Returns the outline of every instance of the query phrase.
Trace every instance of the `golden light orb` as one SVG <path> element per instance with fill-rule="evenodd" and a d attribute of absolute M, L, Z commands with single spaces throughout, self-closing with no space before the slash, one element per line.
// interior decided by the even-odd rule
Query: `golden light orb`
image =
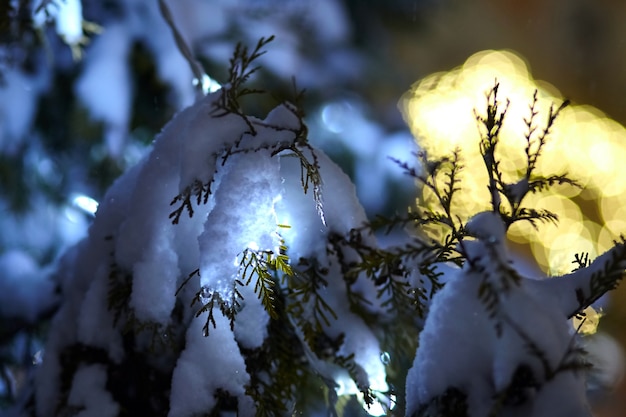
<path fill-rule="evenodd" d="M 498 82 L 498 99 L 509 103 L 496 155 L 501 159 L 500 167 L 507 181 L 516 182 L 527 165 L 525 153 L 527 125 L 534 90 L 538 93 L 536 127 L 543 129 L 551 105 L 560 105 L 563 100 L 558 90 L 547 82 L 534 80 L 524 59 L 512 51 L 487 50 L 474 54 L 461 66 L 450 71 L 433 74 L 416 83 L 401 99 L 400 106 L 404 117 L 422 150 L 432 157 L 443 157 L 451 154 L 455 148 L 460 149 L 464 168 L 460 185 L 462 190 L 453 206 L 461 216 L 467 218 L 478 211 L 488 209 L 490 200 L 487 188 L 487 174 L 479 150 L 480 137 L 475 114 L 483 115 L 486 107 L 486 93 Z M 570 105 L 561 112 L 548 137 L 537 166 L 537 175 L 567 174 L 583 187 L 559 186 L 545 192 L 529 195 L 524 202 L 527 207 L 549 210 L 559 215 L 558 225 L 544 224 L 537 231 L 529 224 L 515 224 L 508 230 L 511 241 L 529 245 L 537 262 L 548 274 L 561 274 L 571 271 L 575 253 L 588 252 L 591 259 L 607 250 L 615 238 L 626 231 L 626 175 L 621 173 L 626 157 L 626 129 L 591 106 Z"/>

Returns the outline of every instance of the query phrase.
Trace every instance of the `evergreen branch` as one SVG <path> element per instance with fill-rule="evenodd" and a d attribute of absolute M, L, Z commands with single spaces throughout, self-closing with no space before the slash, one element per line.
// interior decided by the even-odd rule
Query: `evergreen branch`
<path fill-rule="evenodd" d="M 582 189 L 582 185 L 576 181 L 567 177 L 567 174 L 560 175 L 554 175 L 546 177 L 532 177 L 528 184 L 528 192 L 534 193 L 546 190 L 555 185 L 562 185 L 566 184 Z"/>
<path fill-rule="evenodd" d="M 261 347 L 253 350 L 242 349 L 247 371 L 250 376 L 250 382 L 246 387 L 246 394 L 253 398 L 255 402 L 257 416 L 273 416 L 291 414 L 295 408 L 306 409 L 307 405 L 316 403 L 320 398 L 316 394 L 319 390 L 319 380 L 311 368 L 311 364 L 306 358 L 303 342 L 298 335 L 286 311 L 284 303 L 281 302 L 278 311 L 279 319 L 268 322 L 268 334 Z M 308 385 L 314 383 L 317 388 L 313 390 L 309 389 Z"/>
<path fill-rule="evenodd" d="M 590 259 L 589 258 L 589 253 L 585 252 L 582 252 L 582 253 L 574 255 L 575 260 L 571 262 L 576 265 L 576 267 L 572 272 L 588 267 L 591 263 Z"/>
<path fill-rule="evenodd" d="M 429 225 L 442 226 L 450 231 L 444 234 L 446 240 L 445 247 L 442 253 L 446 253 L 450 250 L 454 252 L 457 243 L 460 243 L 464 234 L 462 221 L 458 217 L 453 215 L 452 203 L 455 193 L 461 190 L 458 186 L 459 181 L 459 173 L 463 167 L 460 161 L 460 153 L 458 149 L 453 152 L 452 157 L 446 157 L 438 159 L 430 160 L 425 152 L 416 153 L 425 174 L 419 173 L 416 169 L 401 161 L 391 158 L 394 162 L 404 170 L 406 174 L 417 180 L 424 187 L 432 192 L 438 205 L 443 213 L 435 211 L 432 207 L 426 214 L 420 211 L 416 213 L 410 213 L 408 217 L 416 220 L 414 225 L 428 232 L 428 228 L 423 227 Z M 440 176 L 444 176 L 444 186 L 442 187 L 437 183 Z M 388 222 L 386 230 L 390 230 L 395 226 Z M 439 242 L 439 239 L 430 234 L 434 242 Z M 397 224 L 402 226 L 402 221 Z"/>
<path fill-rule="evenodd" d="M 551 105 L 549 111 L 545 126 L 539 135 L 535 135 L 536 131 L 534 120 L 538 113 L 536 109 L 538 93 L 536 89 L 533 96 L 533 102 L 530 107 L 531 111 L 531 115 L 529 119 L 524 119 L 528 127 L 528 130 L 525 137 L 527 142 L 527 145 L 525 151 L 527 158 L 527 163 L 526 178 L 530 180 L 535 169 L 542 150 L 546 142 L 547 137 L 551 132 L 551 130 L 558 116 L 564 108 L 569 105 L 569 100 L 565 100 L 559 107 L 555 109 L 554 105 Z"/>
<path fill-rule="evenodd" d="M 260 250 L 256 251 L 248 248 L 242 253 L 238 274 L 244 285 L 249 285 L 256 275 L 256 280 L 254 290 L 266 310 L 272 319 L 278 319 L 278 314 L 276 308 L 276 281 L 270 272 L 275 272 L 282 269 L 286 273 L 292 273 L 287 261 L 280 254 L 281 260 L 273 256 L 273 252 Z"/>
<path fill-rule="evenodd" d="M 320 173 L 320 167 L 317 155 L 314 149 L 307 142 L 301 143 L 297 146 L 295 145 L 285 148 L 293 152 L 284 156 L 296 157 L 300 160 L 301 178 L 301 184 L 305 194 L 309 191 L 309 187 L 313 187 L 313 196 L 317 213 L 324 226 L 326 226 L 326 221 L 324 211 L 322 195 L 322 179 Z M 309 161 L 300 148 L 300 146 L 310 151 L 312 161 Z"/>
<path fill-rule="evenodd" d="M 228 318 L 230 326 L 231 331 L 235 330 L 234 329 L 235 320 L 237 313 L 241 310 L 241 305 L 240 300 L 243 300 L 244 298 L 238 288 L 244 285 L 239 279 L 234 279 L 232 285 L 232 290 L 228 302 L 220 303 L 220 310 L 224 316 Z"/>
<path fill-rule="evenodd" d="M 213 311 L 215 304 L 221 302 L 221 296 L 217 292 L 209 290 L 203 287 L 196 293 L 196 294 L 192 300 L 191 307 L 192 307 L 197 303 L 201 303 L 202 307 L 196 312 L 195 317 L 198 317 L 204 313 L 208 313 L 206 321 L 202 328 L 204 337 L 208 337 L 210 332 L 209 328 L 211 324 L 215 330 L 216 324 Z"/>
<path fill-rule="evenodd" d="M 294 272 L 290 264 L 290 260 L 287 253 L 288 249 L 283 239 L 279 236 L 280 241 L 277 254 L 270 250 L 253 250 L 248 248 L 242 253 L 239 267 L 238 275 L 242 281 L 236 280 L 243 285 L 249 285 L 255 275 L 256 279 L 254 290 L 266 310 L 272 319 L 278 319 L 277 301 L 278 289 L 278 285 L 275 277 L 278 273 L 285 277 L 290 277 L 294 276 Z M 288 228 L 291 226 L 283 225 L 278 226 L 282 228 Z"/>
<path fill-rule="evenodd" d="M 447 179 L 440 201 L 449 218 L 453 219 L 451 214 L 452 210 L 451 206 L 454 194 L 458 191 L 461 191 L 457 184 L 460 182 L 459 173 L 464 167 L 461 162 L 460 157 L 460 151 L 458 148 L 454 150 L 450 163 L 450 169 L 444 173 Z"/>
<path fill-rule="evenodd" d="M 256 136 L 256 130 L 251 121 L 241 109 L 240 100 L 245 96 L 253 94 L 263 93 L 264 91 L 258 89 L 243 87 L 254 73 L 261 67 L 251 65 L 266 52 L 261 50 L 274 39 L 274 35 L 268 38 L 261 37 L 252 51 L 242 44 L 238 43 L 231 59 L 228 74 L 228 82 L 220 91 L 220 95 L 215 107 L 213 114 L 214 117 L 222 117 L 228 114 L 236 114 L 244 120 L 248 127 L 248 131 L 252 136 Z"/>
<path fill-rule="evenodd" d="M 538 102 L 538 91 L 536 88 L 532 98 L 532 102 L 529 106 L 530 114 L 529 118 L 524 118 L 524 121 L 527 127 L 527 131 L 525 134 L 526 144 L 525 151 L 527 162 L 526 178 L 529 179 L 536 167 L 537 161 L 545 144 L 545 135 L 540 136 L 537 140 L 534 140 L 536 135 L 535 135 L 537 128 L 535 124 L 535 121 L 538 114 L 537 106 Z"/>
<path fill-rule="evenodd" d="M 175 293 L 175 296 L 178 296 L 180 292 L 183 288 L 193 277 L 197 275 L 199 278 L 200 274 L 200 269 L 198 268 L 191 272 L 187 277 L 181 284 L 178 288 Z"/>
<path fill-rule="evenodd" d="M 194 211 L 192 201 L 192 196 L 194 197 L 197 205 L 208 203 L 208 199 L 212 192 L 211 187 L 213 179 L 204 184 L 200 180 L 196 179 L 191 185 L 185 188 L 185 190 L 178 195 L 174 197 L 170 203 L 171 207 L 180 201 L 180 206 L 169 214 L 169 218 L 172 219 L 172 224 L 178 224 L 182 213 L 186 210 L 190 218 L 193 217 Z"/>
<path fill-rule="evenodd" d="M 240 300 L 245 299 L 237 287 L 244 285 L 240 280 L 234 279 L 232 283 L 232 290 L 227 301 L 219 292 L 203 287 L 196 293 L 191 302 L 192 307 L 198 303 L 203 304 L 194 316 L 198 317 L 204 313 L 207 313 L 207 318 L 202 329 L 204 337 L 209 336 L 211 325 L 215 330 L 216 324 L 214 313 L 215 306 L 219 309 L 223 316 L 228 319 L 231 331 L 234 330 L 234 325 L 237 314 L 241 308 Z"/>
<path fill-rule="evenodd" d="M 500 205 L 501 207 L 500 190 L 498 184 L 502 185 L 502 175 L 499 169 L 499 162 L 496 158 L 496 149 L 499 142 L 499 135 L 503 125 L 504 119 L 511 102 L 507 99 L 505 107 L 501 111 L 498 96 L 499 83 L 496 81 L 495 85 L 487 94 L 487 105 L 486 116 L 482 116 L 474 111 L 481 133 L 481 139 L 479 145 L 480 152 L 486 167 L 489 179 L 488 187 L 490 191 L 492 210 L 497 213 L 501 212 Z"/>
<path fill-rule="evenodd" d="M 354 354 L 347 355 L 349 356 L 335 355 L 334 362 L 343 368 L 347 370 L 349 375 L 355 383 L 360 392 L 363 394 L 363 398 L 366 405 L 371 406 L 374 402 L 375 398 L 371 389 L 366 371 L 354 361 Z"/>
<path fill-rule="evenodd" d="M 420 271 L 428 273 L 428 278 L 431 282 L 431 295 L 443 286 L 437 281 L 441 273 L 437 273 L 431 268 L 432 248 L 417 239 L 402 246 L 395 247 L 391 250 L 380 249 L 363 243 L 359 229 L 352 229 L 348 238 L 338 234 L 329 235 L 329 241 L 340 259 L 343 268 L 345 263 L 341 258 L 341 247 L 347 247 L 355 251 L 358 256 L 359 260 L 350 262 L 343 270 L 349 289 L 351 284 L 355 282 L 360 274 L 364 274 L 377 285 L 377 298 L 388 297 L 382 304 L 391 313 L 399 317 L 414 318 L 416 315 L 423 318 L 425 314 L 427 302 L 426 294 L 424 288 L 412 288 L 407 280 L 411 272 L 405 265 L 413 261 L 418 260 Z"/>
<path fill-rule="evenodd" d="M 511 265 L 507 259 L 503 259 L 498 253 L 500 242 L 493 243 L 487 242 L 483 242 L 486 253 L 481 255 L 475 259 L 468 260 L 470 265 L 470 270 L 482 276 L 478 291 L 478 297 L 485 307 L 490 319 L 495 319 L 495 329 L 498 337 L 501 335 L 502 329 L 503 312 L 501 307 L 503 303 L 503 297 L 514 288 L 519 286 L 522 279 L 515 269 Z"/>
<path fill-rule="evenodd" d="M 557 184 L 567 184 L 580 187 L 578 183 L 564 175 L 555 175 L 547 177 L 533 175 L 538 165 L 537 164 L 552 128 L 560 112 L 568 105 L 568 101 L 563 102 L 555 111 L 554 105 L 551 105 L 545 126 L 540 133 L 537 133 L 536 119 L 539 113 L 537 108 L 538 102 L 538 92 L 536 89 L 533 94 L 532 101 L 529 107 L 530 115 L 523 120 L 527 127 L 527 130 L 524 136 L 526 141 L 525 151 L 526 157 L 526 171 L 523 178 L 518 184 L 526 185 L 522 189 L 518 186 L 515 193 L 507 193 L 507 186 L 503 187 L 504 194 L 507 198 L 512 209 L 511 217 L 515 218 L 521 206 L 522 201 L 529 192 L 533 193 L 547 189 Z"/>
<path fill-rule="evenodd" d="M 287 312 L 293 316 L 298 324 L 303 330 L 307 343 L 312 347 L 315 339 L 322 332 L 324 327 L 330 326 L 330 320 L 337 320 L 338 316 L 327 301 L 321 291 L 329 285 L 324 275 L 328 273 L 327 269 L 318 267 L 316 263 L 310 264 L 306 259 L 301 259 L 299 265 L 305 267 L 305 269 L 299 269 L 298 272 L 290 276 L 286 276 L 288 289 L 287 296 L 289 301 Z"/>
<path fill-rule="evenodd" d="M 538 229 L 538 223 L 552 223 L 556 225 L 558 222 L 558 215 L 548 210 L 527 208 L 523 207 L 524 208 L 519 208 L 517 212 L 514 217 L 505 218 L 505 223 L 509 225 L 519 221 L 527 221 L 536 229 Z"/>
<path fill-rule="evenodd" d="M 626 241 L 624 237 L 620 237 L 620 241 L 614 242 L 614 246 L 610 253 L 609 257 L 599 269 L 592 273 L 589 283 L 589 296 L 580 300 L 580 307 L 578 311 L 580 311 L 592 304 L 603 295 L 607 292 L 616 288 L 618 284 L 624 277 L 626 266 Z"/>
<path fill-rule="evenodd" d="M 188 187 L 178 195 L 174 197 L 170 203 L 170 207 L 174 205 L 178 202 L 181 202 L 180 206 L 169 214 L 169 218 L 172 219 L 172 224 L 178 224 L 181 216 L 184 210 L 186 209 L 190 218 L 192 217 L 194 212 L 191 201 L 191 189 L 192 188 Z"/>

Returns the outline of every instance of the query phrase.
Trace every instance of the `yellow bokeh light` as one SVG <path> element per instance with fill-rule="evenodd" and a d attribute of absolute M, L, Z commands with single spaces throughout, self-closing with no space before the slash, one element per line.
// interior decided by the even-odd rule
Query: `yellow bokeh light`
<path fill-rule="evenodd" d="M 543 129 L 551 105 L 559 105 L 563 101 L 558 90 L 549 83 L 534 80 L 525 61 L 513 52 L 488 50 L 474 54 L 460 67 L 447 72 L 436 73 L 415 84 L 401 99 L 400 107 L 420 147 L 433 157 L 447 156 L 456 148 L 460 148 L 464 167 L 461 185 L 463 192 L 453 206 L 461 216 L 468 216 L 488 207 L 487 175 L 478 147 L 480 137 L 474 113 L 484 114 L 486 106 L 486 94 L 498 80 L 499 85 L 498 96 L 504 105 L 505 100 L 510 102 L 500 136 L 497 154 L 502 161 L 500 167 L 508 182 L 517 180 L 526 163 L 525 152 L 527 127 L 525 121 L 530 115 L 530 106 L 535 89 L 538 93 L 536 127 Z M 515 224 L 510 231 L 510 238 L 519 243 L 528 243 L 536 259 L 546 272 L 557 274 L 571 271 L 574 253 L 588 252 L 591 258 L 607 250 L 613 240 L 626 230 L 626 180 L 620 175 L 621 161 L 626 160 L 626 129 L 591 106 L 572 105 L 563 110 L 552 129 L 537 166 L 537 175 L 567 174 L 584 188 L 583 192 L 575 187 L 559 187 L 543 193 L 528 196 L 524 206 L 553 211 L 559 215 L 559 225 L 540 225 L 538 232 L 530 224 Z M 584 199 L 585 203 L 583 212 L 580 205 Z"/>

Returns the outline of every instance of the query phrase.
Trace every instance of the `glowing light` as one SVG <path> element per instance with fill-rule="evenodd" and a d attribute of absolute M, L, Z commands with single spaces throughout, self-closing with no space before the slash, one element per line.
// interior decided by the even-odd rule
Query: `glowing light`
<path fill-rule="evenodd" d="M 45 7 L 38 6 L 34 8 L 33 20 L 36 27 L 41 29 L 46 24 L 48 20 L 54 20 L 56 32 L 70 48 L 74 59 L 77 60 L 82 57 L 82 47 L 89 43 L 89 39 L 85 33 L 92 33 L 97 34 L 102 32 L 102 27 L 92 22 L 85 21 L 83 18 L 82 1 L 78 0 L 51 1 L 45 2 L 42 0 L 39 4 L 45 4 Z"/>
<path fill-rule="evenodd" d="M 321 118 L 324 125 L 328 130 L 334 133 L 340 133 L 345 129 L 346 125 L 345 120 L 354 110 L 350 104 L 344 100 L 340 102 L 335 102 L 327 104 L 324 106 L 321 112 Z"/>
<path fill-rule="evenodd" d="M 338 396 L 350 395 L 354 395 L 360 392 L 359 391 L 355 383 L 349 376 L 347 373 L 340 373 L 335 376 L 335 380 L 336 386 L 335 391 Z"/>
<path fill-rule="evenodd" d="M 78 208 L 83 212 L 91 216 L 95 216 L 99 203 L 94 199 L 85 195 L 79 194 L 73 196 L 71 200 L 72 206 Z"/>
<path fill-rule="evenodd" d="M 197 86 L 200 82 L 202 87 L 202 91 L 206 94 L 212 93 L 222 88 L 221 84 L 220 84 L 215 80 L 208 76 L 207 74 L 203 74 L 201 81 L 196 78 L 193 79 L 193 86 Z"/>
<path fill-rule="evenodd" d="M 388 415 L 388 411 L 394 409 L 396 404 L 396 395 L 392 394 L 386 395 L 374 392 L 375 397 L 374 402 L 370 405 L 366 404 L 363 399 L 363 394 L 359 392 L 360 395 L 356 394 L 363 407 L 366 412 L 371 416 L 375 416 L 375 417 Z"/>
<path fill-rule="evenodd" d="M 343 395 L 355 396 L 365 411 L 371 416 L 383 416 L 388 414 L 388 411 L 394 409 L 396 405 L 396 395 L 391 393 L 382 392 L 373 388 L 372 393 L 374 397 L 374 401 L 370 406 L 366 403 L 362 392 L 357 387 L 354 381 L 346 373 L 341 373 L 335 376 L 336 389 L 335 389 L 338 396 L 345 396 Z"/>
<path fill-rule="evenodd" d="M 32 357 L 32 364 L 35 365 L 41 365 L 43 361 L 44 352 L 40 348 Z"/>
<path fill-rule="evenodd" d="M 498 151 L 505 180 L 515 182 L 526 163 L 524 135 L 528 129 L 523 120 L 529 117 L 529 106 L 534 90 L 538 91 L 536 126 L 541 129 L 552 104 L 559 105 L 563 100 L 555 87 L 545 82 L 534 80 L 525 61 L 512 51 L 481 51 L 471 57 L 460 67 L 448 72 L 434 74 L 418 82 L 402 98 L 400 104 L 404 116 L 421 148 L 434 158 L 449 155 L 456 146 L 462 151 L 464 169 L 462 180 L 463 193 L 457 196 L 455 210 L 459 215 L 467 217 L 480 210 L 488 209 L 487 176 L 478 146 L 480 136 L 476 124 L 474 110 L 483 115 L 486 105 L 485 93 L 492 88 L 496 79 L 499 84 L 499 98 L 510 102 L 501 135 Z M 538 263 L 547 271 L 554 273 L 570 272 L 574 253 L 584 251 L 592 258 L 610 248 L 612 240 L 626 231 L 626 179 L 617 174 L 621 171 L 620 162 L 626 159 L 626 129 L 591 106 L 568 106 L 560 115 L 549 136 L 537 166 L 537 175 L 546 175 L 567 173 L 584 187 L 584 192 L 574 187 L 563 187 L 543 193 L 528 196 L 524 203 L 528 207 L 549 210 L 559 215 L 559 225 L 542 225 L 537 232 L 530 224 L 516 224 L 509 230 L 509 238 L 519 243 L 528 243 Z M 578 203 L 583 199 L 587 201 L 584 213 Z"/>
<path fill-rule="evenodd" d="M 588 335 L 595 334 L 601 318 L 603 314 L 600 310 L 596 310 L 590 306 L 583 311 L 582 317 L 574 316 L 572 320 L 574 328 L 578 329 L 580 334 Z"/>

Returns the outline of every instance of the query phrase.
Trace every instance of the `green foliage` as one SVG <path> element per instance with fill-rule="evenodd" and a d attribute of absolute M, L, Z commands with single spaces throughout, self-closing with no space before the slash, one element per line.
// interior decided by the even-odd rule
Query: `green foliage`
<path fill-rule="evenodd" d="M 248 88 L 246 84 L 254 73 L 259 70 L 260 66 L 253 66 L 254 62 L 265 53 L 262 49 L 275 38 L 271 36 L 268 38 L 261 37 L 254 49 L 250 52 L 247 47 L 240 43 L 238 43 L 230 63 L 228 74 L 227 86 L 221 90 L 220 99 L 213 113 L 214 117 L 221 117 L 231 114 L 236 114 L 243 118 L 249 128 L 249 133 L 256 136 L 256 131 L 254 126 L 242 110 L 240 102 L 243 97 L 253 94 L 263 93 L 263 90 Z"/>
<path fill-rule="evenodd" d="M 254 289 L 270 317 L 274 319 L 278 318 L 278 314 L 275 307 L 276 291 L 277 291 L 275 277 L 278 272 L 291 276 L 293 272 L 289 264 L 289 258 L 286 254 L 286 248 L 283 243 L 280 248 L 280 252 L 277 254 L 270 250 L 254 250 L 248 249 L 244 250 L 240 264 L 240 270 L 239 274 L 245 285 L 249 285 L 253 278 L 256 277 L 256 281 Z"/>
<path fill-rule="evenodd" d="M 324 327 L 330 326 L 330 320 L 337 320 L 337 315 L 325 300 L 322 291 L 327 287 L 328 283 L 325 277 L 328 273 L 328 269 L 315 262 L 300 258 L 296 274 L 285 275 L 283 283 L 286 287 L 287 301 L 287 312 L 297 324 L 303 333 L 304 340 L 308 343 L 310 348 L 316 351 L 316 346 L 318 339 L 323 333 Z"/>

